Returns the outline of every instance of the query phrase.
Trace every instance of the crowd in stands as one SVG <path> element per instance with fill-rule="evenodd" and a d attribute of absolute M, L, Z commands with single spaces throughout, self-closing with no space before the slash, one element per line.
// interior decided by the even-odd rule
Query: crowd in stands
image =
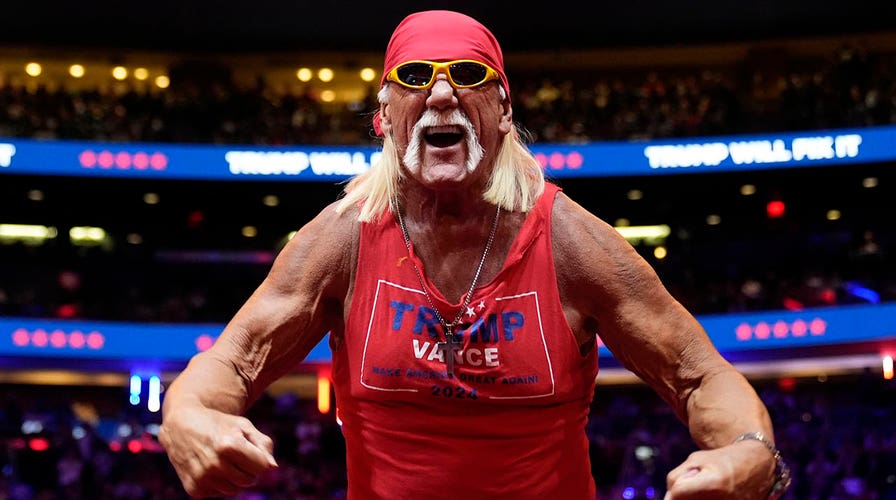
<path fill-rule="evenodd" d="M 273 252 L 258 253 L 265 258 L 258 262 L 223 262 L 165 261 L 153 250 L 108 252 L 100 248 L 61 248 L 51 243 L 42 246 L 0 245 L 0 316 L 150 322 L 225 323 L 261 282 L 270 268 Z M 874 234 L 864 233 L 854 241 L 826 248 L 808 241 L 800 244 L 781 241 L 782 249 L 772 250 L 760 243 L 739 248 L 721 245 L 708 245 L 690 252 L 676 247 L 666 260 L 660 262 L 650 254 L 652 246 L 637 247 L 653 265 L 669 290 L 694 314 L 706 314 L 806 308 L 854 304 L 869 304 L 896 301 L 896 269 L 892 257 L 872 240 Z"/>
<path fill-rule="evenodd" d="M 874 304 L 896 300 L 896 269 L 891 257 L 876 241 L 873 231 L 863 231 L 846 244 L 835 244 L 820 238 L 782 239 L 778 244 L 757 242 L 711 245 L 684 256 L 653 264 L 670 290 L 688 309 L 697 314 L 731 313 L 770 310 L 801 310 L 805 308 L 858 304 Z M 763 257 L 748 254 L 765 253 Z M 705 268 L 710 261 L 716 265 Z"/>
<path fill-rule="evenodd" d="M 881 125 L 896 122 L 896 55 L 845 46 L 830 57 L 798 58 L 765 54 L 719 67 L 675 67 L 659 69 L 615 70 L 588 68 L 587 61 L 574 68 L 537 73 L 525 68 L 508 68 L 513 86 L 515 119 L 529 130 L 535 140 L 542 142 L 575 143 L 598 140 L 620 140 Z M 155 93 L 124 84 L 71 92 L 64 85 L 31 87 L 23 81 L 0 77 L 0 136 L 51 139 L 77 139 L 115 141 L 264 144 L 365 144 L 377 142 L 371 131 L 372 112 L 376 110 L 375 87 L 369 87 L 366 98 L 337 106 L 320 101 L 319 88 L 312 85 L 289 91 L 287 86 L 268 84 L 262 76 L 248 89 L 223 78 L 215 81 L 173 80 L 169 88 Z"/>
<path fill-rule="evenodd" d="M 88 388 L 45 388 L 38 397 L 28 386 L 3 386 L 0 413 L 0 498 L 7 500 L 174 500 L 187 498 L 155 437 L 160 415 L 129 405 L 124 390 Z M 785 500 L 891 500 L 896 498 L 896 408 L 892 403 L 896 394 L 896 380 L 887 381 L 874 372 L 826 377 L 753 381 L 769 409 L 776 426 L 776 440 L 794 473 L 793 485 Z M 601 499 L 659 499 L 665 492 L 665 474 L 696 449 L 687 432 L 665 403 L 644 385 L 598 385 L 587 428 L 593 472 Z M 313 402 L 287 393 L 264 396 L 248 413 L 259 428 L 273 437 L 279 468 L 264 476 L 256 485 L 231 500 L 324 500 L 345 498 L 344 442 L 333 413 L 320 414 Z"/>
<path fill-rule="evenodd" d="M 583 72 L 572 78 L 530 75 L 514 88 L 515 118 L 533 131 L 537 140 L 545 142 L 578 143 L 599 140 L 630 140 L 867 126 L 896 123 L 896 74 L 893 69 L 894 55 L 869 52 L 850 47 L 844 47 L 829 58 L 792 59 L 764 55 L 743 61 L 736 65 L 716 68 L 692 68 L 657 70 L 634 70 L 617 75 L 612 71 Z"/>

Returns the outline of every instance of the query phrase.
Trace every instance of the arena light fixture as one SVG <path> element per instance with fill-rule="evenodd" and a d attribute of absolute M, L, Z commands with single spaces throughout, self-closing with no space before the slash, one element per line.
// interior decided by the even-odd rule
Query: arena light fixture
<path fill-rule="evenodd" d="M 93 245 L 101 243 L 106 240 L 107 234 L 105 230 L 99 227 L 79 226 L 75 226 L 70 229 L 69 236 L 72 243 L 76 245 Z"/>
<path fill-rule="evenodd" d="M 325 373 L 319 373 L 317 381 L 317 395 L 318 409 L 321 414 L 325 414 L 329 413 L 331 408 L 330 391 L 330 383 L 329 376 Z"/>
<path fill-rule="evenodd" d="M 619 224 L 619 220 L 615 228 L 630 244 L 635 245 L 642 243 L 651 246 L 655 246 L 662 245 L 671 232 L 670 226 L 666 225 L 629 226 L 627 220 L 621 220 L 626 224 Z M 654 255 L 660 260 L 666 257 L 665 249 L 654 249 Z"/>
<path fill-rule="evenodd" d="M 140 397 L 142 389 L 142 377 L 137 374 L 133 374 L 130 378 L 130 382 L 129 387 L 130 391 L 129 402 L 132 405 L 139 405 L 141 399 Z"/>
<path fill-rule="evenodd" d="M 164 75 L 160 75 L 155 78 L 154 82 L 156 86 L 162 89 L 168 88 L 170 84 L 170 78 Z"/>
<path fill-rule="evenodd" d="M 86 72 L 85 67 L 80 64 L 73 64 L 68 68 L 69 75 L 75 78 L 80 78 L 84 76 Z"/>
<path fill-rule="evenodd" d="M 857 281 L 848 281 L 843 284 L 843 288 L 846 293 L 852 296 L 870 303 L 876 304 L 880 303 L 880 294 L 874 290 Z"/>
<path fill-rule="evenodd" d="M 32 77 L 38 77 L 42 72 L 42 67 L 39 63 L 35 62 L 30 62 L 26 64 L 25 69 L 26 74 Z"/>
<path fill-rule="evenodd" d="M 159 411 L 161 406 L 160 398 L 161 390 L 161 381 L 159 375 L 151 375 L 149 379 L 147 409 L 151 412 L 155 413 Z"/>
<path fill-rule="evenodd" d="M 329 103 L 334 102 L 336 98 L 336 93 L 332 90 L 325 90 L 321 92 L 320 97 L 321 101 Z"/>
<path fill-rule="evenodd" d="M 0 224 L 0 242 L 42 242 L 48 239 L 56 238 L 57 234 L 56 228 L 51 226 L 15 224 Z"/>
<path fill-rule="evenodd" d="M 766 207 L 767 217 L 770 218 L 780 218 L 784 216 L 786 212 L 786 207 L 785 203 L 781 200 L 772 200 L 767 203 Z"/>
<path fill-rule="evenodd" d="M 117 80 L 121 81 L 127 78 L 128 74 L 128 70 L 122 66 L 115 66 L 111 71 L 112 76 Z"/>
<path fill-rule="evenodd" d="M 38 434 L 43 432 L 44 428 L 43 424 L 40 420 L 34 419 L 25 419 L 22 424 L 20 428 L 22 434 Z"/>
<path fill-rule="evenodd" d="M 146 80 L 148 78 L 149 74 L 148 70 L 146 68 L 140 67 L 134 70 L 133 74 L 135 79 L 142 81 Z"/>
<path fill-rule="evenodd" d="M 372 68 L 366 67 L 361 69 L 359 73 L 360 78 L 365 82 L 372 82 L 376 77 L 376 71 Z"/>
<path fill-rule="evenodd" d="M 625 239 L 630 241 L 635 240 L 662 240 L 669 236 L 671 232 L 670 226 L 663 224 L 662 225 L 628 226 L 614 227 Z"/>
<path fill-rule="evenodd" d="M 49 441 L 45 438 L 41 437 L 37 437 L 29 440 L 28 444 L 29 448 L 33 451 L 40 452 L 46 451 L 50 447 Z"/>
<path fill-rule="evenodd" d="M 309 82 L 313 77 L 313 73 L 311 69 L 306 67 L 298 69 L 296 75 L 298 79 L 302 82 Z"/>
<path fill-rule="evenodd" d="M 324 67 L 326 68 L 321 68 L 318 72 L 318 77 L 321 81 L 325 82 L 329 82 L 333 80 L 335 75 L 332 69 Z"/>

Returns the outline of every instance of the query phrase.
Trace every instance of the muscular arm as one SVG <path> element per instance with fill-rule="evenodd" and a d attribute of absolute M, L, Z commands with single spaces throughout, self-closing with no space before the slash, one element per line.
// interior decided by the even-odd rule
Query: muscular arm
<path fill-rule="evenodd" d="M 580 338 L 597 333 L 619 361 L 655 389 L 674 409 L 678 417 L 687 425 L 694 440 L 702 449 L 714 449 L 728 445 L 743 432 L 758 431 L 772 437 L 772 427 L 766 408 L 746 379 L 717 352 L 700 324 L 668 292 L 650 266 L 615 229 L 592 215 L 560 192 L 553 208 L 552 233 L 560 289 L 570 323 Z M 773 460 L 760 443 L 754 442 L 743 447 L 760 458 L 770 484 Z"/>
<path fill-rule="evenodd" d="M 195 356 L 166 392 L 163 413 L 165 418 L 186 403 L 198 403 L 204 407 L 235 415 L 242 414 L 269 384 L 285 374 L 303 359 L 329 330 L 341 331 L 343 304 L 349 289 L 353 267 L 357 230 L 354 213 L 336 214 L 331 206 L 302 228 L 277 257 L 268 276 L 236 314 L 210 349 Z"/>
<path fill-rule="evenodd" d="M 337 214 L 331 205 L 298 232 L 278 256 L 268 276 L 236 314 L 210 349 L 195 356 L 165 393 L 162 425 L 158 435 L 188 494 L 195 497 L 229 496 L 254 483 L 261 474 L 277 465 L 273 455 L 273 442 L 242 415 L 270 383 L 287 373 L 330 331 L 335 335 L 342 335 L 344 307 L 349 298 L 357 247 L 358 226 L 355 213 Z"/>

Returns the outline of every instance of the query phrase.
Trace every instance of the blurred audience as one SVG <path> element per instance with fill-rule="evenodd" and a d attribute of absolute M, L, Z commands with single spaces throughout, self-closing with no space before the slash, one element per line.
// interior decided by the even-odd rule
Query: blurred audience
<path fill-rule="evenodd" d="M 15 500 L 174 500 L 187 498 L 155 438 L 160 415 L 129 404 L 123 389 L 58 387 L 33 391 L 27 386 L 4 386 L 0 413 L 0 498 Z M 813 379 L 760 379 L 753 382 L 771 412 L 776 428 L 776 441 L 794 472 L 794 484 L 785 498 L 807 500 L 884 500 L 896 498 L 896 408 L 891 404 L 896 396 L 896 384 L 868 371 Z M 642 384 L 621 385 L 598 385 L 587 429 L 591 445 L 592 468 L 601 498 L 629 500 L 663 498 L 666 472 L 696 449 L 685 428 L 651 390 Z M 286 392 L 266 395 L 250 409 L 250 417 L 275 440 L 275 453 L 280 467 L 233 500 L 320 500 L 345 498 L 344 442 L 333 414 L 319 414 L 315 402 Z"/>
<path fill-rule="evenodd" d="M 152 322 L 226 322 L 265 277 L 275 253 L 271 252 L 247 252 L 252 259 L 237 261 L 200 260 L 203 253 L 189 254 L 197 259 L 169 260 L 165 253 L 151 248 L 110 250 L 99 247 L 71 247 L 50 243 L 40 246 L 0 245 L 0 316 Z M 819 245 L 804 251 L 795 243 L 783 239 L 770 249 L 765 241 L 748 244 L 738 254 L 711 242 L 669 241 L 670 256 L 660 261 L 652 255 L 653 247 L 641 245 L 635 247 L 653 265 L 671 293 L 695 314 L 778 310 L 854 304 L 871 304 L 896 301 L 896 264 L 870 231 L 863 231 L 850 243 Z"/>
<path fill-rule="evenodd" d="M 678 67 L 662 69 L 569 69 L 548 73 L 508 68 L 513 84 L 515 118 L 540 142 L 575 143 L 599 140 L 625 140 L 896 124 L 896 56 L 846 45 L 828 58 L 789 57 L 779 54 L 758 53 L 724 67 Z M 214 80 L 173 77 L 170 88 L 150 92 L 124 83 L 83 91 L 68 91 L 61 85 L 51 88 L 0 77 L 0 136 L 47 139 L 283 145 L 288 144 L 375 144 L 370 124 L 376 105 L 374 88 L 369 88 L 364 99 L 342 104 L 322 102 L 319 89 L 312 86 L 292 91 L 259 78 L 254 87 L 241 88 L 225 77 Z"/>

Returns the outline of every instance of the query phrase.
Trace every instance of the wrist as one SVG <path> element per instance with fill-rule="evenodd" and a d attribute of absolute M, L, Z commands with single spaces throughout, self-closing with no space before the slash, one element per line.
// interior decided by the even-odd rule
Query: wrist
<path fill-rule="evenodd" d="M 784 461 L 780 452 L 774 444 L 761 432 L 747 432 L 737 437 L 732 444 L 748 440 L 753 440 L 763 444 L 768 451 L 771 452 L 775 461 L 774 482 L 769 492 L 768 500 L 777 500 L 783 497 L 791 482 L 791 474 L 789 466 Z"/>

